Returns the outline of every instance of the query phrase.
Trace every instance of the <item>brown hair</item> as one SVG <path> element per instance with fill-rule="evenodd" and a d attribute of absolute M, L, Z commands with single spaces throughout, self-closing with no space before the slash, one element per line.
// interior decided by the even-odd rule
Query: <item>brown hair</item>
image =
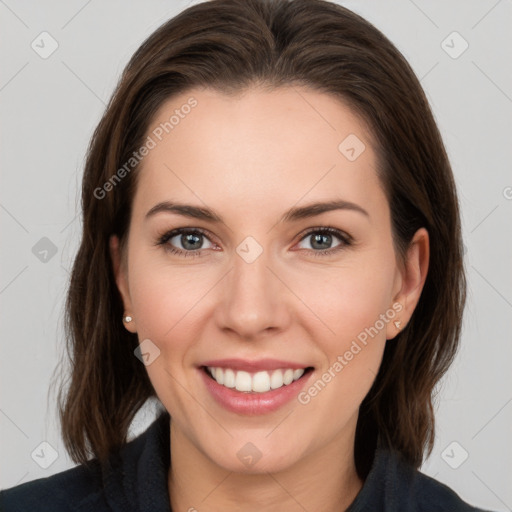
<path fill-rule="evenodd" d="M 300 85 L 336 96 L 352 108 L 368 125 L 377 144 L 378 172 L 391 208 L 393 239 L 400 262 L 416 229 L 426 227 L 430 237 L 430 266 L 420 300 L 408 325 L 392 342 L 387 342 L 382 365 L 372 388 L 361 404 L 355 444 L 356 466 L 360 475 L 366 475 L 378 438 L 388 447 L 398 450 L 416 469 L 422 464 L 425 448 L 430 455 L 434 441 L 434 387 L 452 362 L 458 348 L 466 290 L 458 203 L 450 164 L 424 92 L 409 65 L 392 43 L 370 23 L 343 7 L 323 0 L 212 0 L 188 8 L 164 24 L 140 46 L 125 69 L 105 113 L 95 131 L 88 150 L 82 186 L 83 235 L 73 267 L 66 305 L 66 329 L 71 370 L 69 386 L 59 392 L 59 408 L 64 444 L 75 462 L 85 463 L 91 453 L 102 461 L 126 442 L 128 429 L 137 410 L 155 393 L 145 369 L 133 352 L 138 343 L 137 336 L 125 330 L 122 323 L 123 305 L 116 286 L 109 253 L 109 236 L 116 233 L 125 242 L 136 181 L 136 168 L 100 199 L 97 192 L 143 143 L 154 114 L 164 101 L 193 87 L 208 87 L 228 94 L 254 86 Z"/>

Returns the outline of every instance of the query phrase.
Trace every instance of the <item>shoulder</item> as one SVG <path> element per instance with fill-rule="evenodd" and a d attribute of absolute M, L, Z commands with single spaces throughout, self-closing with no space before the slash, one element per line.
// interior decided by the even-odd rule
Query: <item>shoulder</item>
<path fill-rule="evenodd" d="M 416 469 L 406 462 L 400 454 L 394 452 L 387 455 L 394 459 L 395 475 L 395 486 L 397 497 L 404 502 L 415 504 L 410 509 L 419 512 L 486 512 L 482 509 L 476 508 L 465 501 L 451 488 Z"/>
<path fill-rule="evenodd" d="M 467 503 L 455 492 L 446 485 L 422 473 L 407 461 L 400 452 L 383 447 L 379 447 L 375 452 L 373 463 L 362 489 L 348 510 L 352 512 L 393 512 L 397 511 L 406 512 L 486 512 Z"/>
<path fill-rule="evenodd" d="M 119 452 L 115 452 L 102 464 L 95 458 L 86 463 L 48 477 L 31 481 L 0 491 L 0 512 L 107 512 L 117 511 L 128 512 L 138 506 L 142 510 L 169 510 L 168 506 L 167 469 L 169 465 L 169 415 L 166 413 L 159 416 L 144 432 L 124 445 Z"/>
<path fill-rule="evenodd" d="M 0 492 L 0 508 L 1 512 L 41 511 L 56 512 L 88 510 L 107 510 L 105 501 L 103 500 L 101 488 L 101 473 L 98 465 L 94 460 L 89 466 L 81 465 L 45 478 L 38 479 L 15 486 Z"/>

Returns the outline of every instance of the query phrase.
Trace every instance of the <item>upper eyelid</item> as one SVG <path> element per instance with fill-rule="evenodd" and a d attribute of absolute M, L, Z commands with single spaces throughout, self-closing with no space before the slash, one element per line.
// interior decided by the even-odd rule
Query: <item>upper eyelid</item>
<path fill-rule="evenodd" d="M 341 229 L 328 226 L 323 226 L 321 227 L 307 228 L 305 232 L 303 232 L 301 239 L 306 236 L 312 233 L 318 232 L 322 232 L 322 231 L 330 233 L 336 236 L 344 237 L 350 240 L 353 240 L 353 238 L 350 234 L 345 231 Z"/>

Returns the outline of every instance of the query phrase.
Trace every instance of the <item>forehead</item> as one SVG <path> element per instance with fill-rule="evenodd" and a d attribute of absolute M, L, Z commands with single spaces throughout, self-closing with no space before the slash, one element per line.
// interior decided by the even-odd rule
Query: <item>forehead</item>
<path fill-rule="evenodd" d="M 197 204 L 199 199 L 211 206 L 231 206 L 238 211 L 275 213 L 298 202 L 337 197 L 356 202 L 382 202 L 383 193 L 375 171 L 376 164 L 371 135 L 364 124 L 349 107 L 331 95 L 296 87 L 284 87 L 272 90 L 250 89 L 236 95 L 229 95 L 210 89 L 192 89 L 163 103 L 151 122 L 147 134 L 155 144 L 142 161 L 134 206 L 151 206 L 156 202 L 172 199 L 189 200 Z"/>

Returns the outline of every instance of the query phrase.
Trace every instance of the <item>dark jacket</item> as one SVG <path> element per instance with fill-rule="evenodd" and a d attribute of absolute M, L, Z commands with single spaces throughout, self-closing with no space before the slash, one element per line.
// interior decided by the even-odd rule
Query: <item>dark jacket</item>
<path fill-rule="evenodd" d="M 119 455 L 112 457 L 103 469 L 95 460 L 89 468 L 81 465 L 48 477 L 28 482 L 0 492 L 0 512 L 7 512 L 151 512 L 171 512 L 167 476 L 169 465 L 169 414 L 164 412 L 139 436 L 125 445 Z M 423 474 L 404 462 L 398 454 L 384 449 L 377 449 L 371 470 L 361 490 L 347 512 L 474 512 L 483 511 L 467 504 L 453 491 L 443 484 Z"/>

